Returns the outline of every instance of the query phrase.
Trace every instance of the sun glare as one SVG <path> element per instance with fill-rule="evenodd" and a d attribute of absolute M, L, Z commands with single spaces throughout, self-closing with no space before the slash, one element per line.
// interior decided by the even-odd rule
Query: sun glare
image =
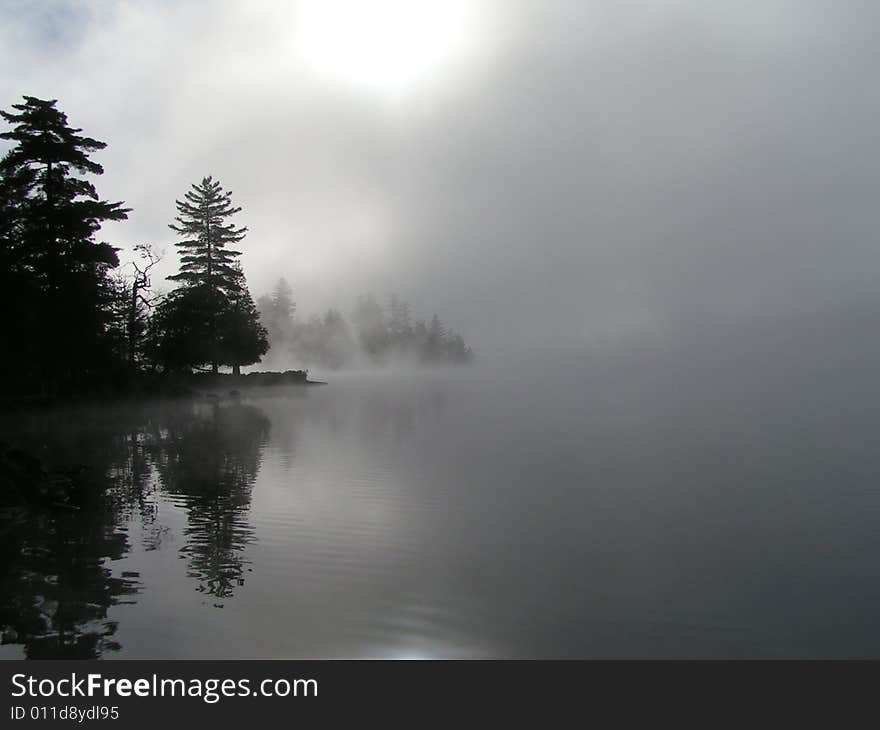
<path fill-rule="evenodd" d="M 307 63 L 322 76 L 386 95 L 399 96 L 443 75 L 463 53 L 472 29 L 467 0 L 304 0 L 297 20 L 297 46 Z"/>

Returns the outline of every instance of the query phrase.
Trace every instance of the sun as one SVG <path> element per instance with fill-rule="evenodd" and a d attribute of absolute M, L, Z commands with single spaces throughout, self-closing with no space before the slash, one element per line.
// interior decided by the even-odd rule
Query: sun
<path fill-rule="evenodd" d="M 297 17 L 296 45 L 306 62 L 315 72 L 328 79 L 345 82 L 359 88 L 391 96 L 400 96 L 442 76 L 463 56 L 472 36 L 472 0 L 404 0 L 302 0 Z"/>

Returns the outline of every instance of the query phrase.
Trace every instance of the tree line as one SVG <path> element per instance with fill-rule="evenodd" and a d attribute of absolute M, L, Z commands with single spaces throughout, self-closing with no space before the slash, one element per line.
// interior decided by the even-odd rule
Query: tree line
<path fill-rule="evenodd" d="M 97 238 L 103 223 L 126 220 L 131 210 L 121 201 L 102 200 L 91 180 L 105 171 L 91 156 L 106 147 L 106 143 L 81 134 L 82 130 L 71 126 L 55 101 L 26 96 L 0 115 L 11 128 L 0 135 L 11 146 L 0 159 L 0 353 L 0 388 L 12 393 L 33 392 L 46 396 L 125 381 L 135 374 L 233 370 L 259 362 L 272 345 L 273 353 L 294 352 L 303 363 L 337 368 L 350 363 L 359 347 L 378 363 L 397 352 L 415 351 L 423 361 L 465 362 L 473 356 L 468 347 L 435 316 L 429 323 L 409 321 L 409 306 L 393 297 L 388 318 L 372 296 L 361 297 L 349 322 L 335 309 L 302 323 L 295 320 L 290 288 L 281 282 L 273 294 L 254 304 L 239 259 L 247 228 L 234 222 L 241 209 L 217 180 L 207 175 L 176 201 L 177 214 L 169 226 L 178 237 L 179 269 L 168 278 L 175 287 L 161 296 L 153 290 L 151 273 L 162 257 L 152 244 L 135 246 L 136 259 L 121 268 L 118 248 Z"/>
<path fill-rule="evenodd" d="M 28 96 L 0 114 L 11 129 L 0 134 L 11 145 L 0 161 L 0 350 L 4 353 L 0 370 L 4 387 L 12 392 L 38 391 L 47 396 L 125 377 L 135 371 L 164 371 L 233 367 L 257 362 L 269 347 L 234 246 L 243 240 L 247 229 L 234 226 L 230 220 L 239 210 L 218 182 L 207 176 L 177 201 L 178 215 L 170 226 L 180 237 L 180 269 L 171 279 L 178 286 L 160 299 L 151 292 L 150 270 L 159 262 L 159 254 L 149 244 L 136 247 L 137 258 L 127 270 L 121 270 L 117 247 L 96 238 L 104 222 L 125 220 L 131 211 L 122 203 L 101 199 L 89 177 L 100 176 L 104 168 L 90 157 L 107 144 L 80 134 L 82 130 L 71 126 L 55 101 Z"/>
<path fill-rule="evenodd" d="M 296 362 L 303 365 L 334 369 L 366 363 L 376 365 L 405 360 L 428 364 L 453 363 L 467 363 L 473 359 L 473 351 L 459 334 L 445 326 L 435 313 L 428 322 L 422 319 L 412 320 L 410 304 L 395 294 L 391 295 L 385 309 L 372 294 L 360 295 L 348 319 L 339 309 L 330 308 L 322 316 L 314 315 L 304 320 L 298 320 L 292 290 L 286 279 L 281 278 L 271 293 L 259 297 L 257 304 L 261 320 L 267 328 L 270 348 L 267 358 L 270 362 Z"/>

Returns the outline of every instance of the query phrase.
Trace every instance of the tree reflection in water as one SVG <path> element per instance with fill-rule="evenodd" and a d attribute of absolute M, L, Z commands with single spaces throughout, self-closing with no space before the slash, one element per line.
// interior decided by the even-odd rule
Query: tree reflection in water
<path fill-rule="evenodd" d="M 222 600 L 233 596 L 236 587 L 243 585 L 247 562 L 243 550 L 254 538 L 248 519 L 251 491 L 260 466 L 262 452 L 269 435 L 269 421 L 259 409 L 239 402 L 223 406 L 218 403 L 201 404 L 188 413 L 177 413 L 156 434 L 148 450 L 153 454 L 162 489 L 186 509 L 187 523 L 183 533 L 185 544 L 180 553 L 188 561 L 188 575 L 197 581 L 197 590 L 218 600 L 213 604 L 221 608 Z"/>
<path fill-rule="evenodd" d="M 3 628 L 3 642 L 23 644 L 27 658 L 96 658 L 119 647 L 114 638 L 117 626 L 107 615 L 110 607 L 126 602 L 139 590 L 136 574 L 115 575 L 108 563 L 122 558 L 129 548 L 127 534 L 118 528 L 118 513 L 112 500 L 99 493 L 104 484 L 94 484 L 99 494 L 68 508 L 46 505 L 4 510 L 4 519 L 0 521 L 0 624 Z"/>
<path fill-rule="evenodd" d="M 0 504 L 0 627 L 3 643 L 22 644 L 28 658 L 96 658 L 120 648 L 115 638 L 117 624 L 107 616 L 111 606 L 132 602 L 141 588 L 138 573 L 114 571 L 112 564 L 130 553 L 129 527 L 140 528 L 140 543 L 146 551 L 157 549 L 168 529 L 159 519 L 158 503 L 166 497 L 186 511 L 182 556 L 187 562 L 187 573 L 217 607 L 243 585 L 248 563 L 243 550 L 254 538 L 248 519 L 251 491 L 269 432 L 269 421 L 258 408 L 238 402 L 184 401 L 117 406 L 85 406 L 22 414 L 0 423 L 0 437 L 53 465 L 87 465 L 92 495 L 67 509 L 45 504 Z"/>

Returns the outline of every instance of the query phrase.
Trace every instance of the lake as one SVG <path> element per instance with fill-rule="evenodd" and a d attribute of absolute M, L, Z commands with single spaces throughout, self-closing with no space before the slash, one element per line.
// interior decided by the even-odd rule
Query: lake
<path fill-rule="evenodd" d="M 704 346 L 685 353 L 661 346 L 604 357 L 573 355 L 430 371 L 325 374 L 328 386 L 255 389 L 236 395 L 119 403 L 80 404 L 5 415 L 0 426 L 3 437 L 52 463 L 86 465 L 110 486 L 104 503 L 78 511 L 45 511 L 2 533 L 1 657 L 96 656 L 107 658 L 444 658 L 880 656 L 880 404 L 877 356 L 829 346 L 816 351 L 765 348 L 750 354 Z"/>

